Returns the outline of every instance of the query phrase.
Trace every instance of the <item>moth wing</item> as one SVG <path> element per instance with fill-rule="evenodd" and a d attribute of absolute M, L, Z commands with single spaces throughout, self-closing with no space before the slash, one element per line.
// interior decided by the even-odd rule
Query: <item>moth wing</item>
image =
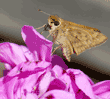
<path fill-rule="evenodd" d="M 84 29 L 87 29 L 98 32 L 101 32 L 99 29 L 87 26 L 81 24 L 73 23 L 75 22 L 66 21 L 67 23 L 68 24 L 72 26 L 76 26 Z"/>
<path fill-rule="evenodd" d="M 66 32 L 65 31 L 65 35 L 70 42 L 72 46 L 74 49 L 74 50 L 76 53 L 78 55 L 83 52 L 87 49 L 92 48 L 90 47 L 94 47 L 103 43 L 107 40 L 107 37 L 101 33 L 100 32 L 96 32 L 92 30 L 84 28 L 82 28 L 75 26 L 70 26 Z"/>
<path fill-rule="evenodd" d="M 62 44 L 61 49 L 62 47 L 63 57 L 64 55 L 69 62 L 71 58 L 71 56 L 73 53 L 73 48 L 71 44 L 70 45 L 70 41 L 66 38 L 66 36 L 60 34 L 62 33 L 59 33 L 57 38 L 55 42 L 57 44 Z"/>

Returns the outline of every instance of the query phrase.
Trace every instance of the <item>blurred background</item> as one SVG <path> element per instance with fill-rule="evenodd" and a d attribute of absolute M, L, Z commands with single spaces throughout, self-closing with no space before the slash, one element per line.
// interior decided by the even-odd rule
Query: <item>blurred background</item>
<path fill-rule="evenodd" d="M 1 0 L 0 3 L 0 43 L 5 42 L 11 42 L 16 43 L 20 45 L 25 45 L 24 41 L 22 40 L 21 33 L 21 29 L 24 25 L 28 25 L 33 26 L 36 28 L 41 26 L 47 23 L 47 21 L 48 15 L 46 15 L 36 10 L 40 9 L 50 14 L 55 14 L 64 19 L 70 21 L 92 27 L 97 28 L 101 31 L 101 33 L 105 34 L 108 38 L 107 42 L 103 44 L 100 46 L 87 50 L 78 56 L 74 54 L 72 55 L 71 62 L 67 62 L 65 58 L 64 58 L 62 54 L 61 49 L 59 49 L 54 53 L 56 54 L 63 58 L 63 59 L 70 69 L 71 68 L 80 69 L 90 77 L 92 78 L 92 79 L 95 83 L 101 81 L 110 79 L 110 43 L 109 45 L 110 39 L 110 32 L 109 34 L 110 28 L 110 0 L 66 0 L 62 2 L 62 0 Z M 4 66 L 1 62 L 0 69 L 0 77 L 3 77 L 2 72 L 4 68 Z M 47 32 L 42 33 L 46 37 L 49 33 Z M 42 32 L 43 28 L 37 31 Z M 52 40 L 52 37 L 49 37 L 49 40 Z M 59 45 L 55 45 L 54 47 L 58 46 Z"/>

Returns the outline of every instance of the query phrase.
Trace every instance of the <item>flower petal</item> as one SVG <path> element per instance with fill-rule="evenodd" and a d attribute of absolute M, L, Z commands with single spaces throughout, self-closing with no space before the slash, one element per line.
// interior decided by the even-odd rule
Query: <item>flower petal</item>
<path fill-rule="evenodd" d="M 39 96 L 37 97 L 39 97 L 46 92 L 47 89 L 50 83 L 51 77 L 51 72 L 47 72 L 42 79 L 39 84 L 39 90 L 38 88 L 39 92 Z"/>
<path fill-rule="evenodd" d="M 103 99 L 110 99 L 110 91 L 108 92 L 102 93 L 98 95 L 96 95 Z"/>
<path fill-rule="evenodd" d="M 70 92 L 69 87 L 70 89 L 71 80 L 69 76 L 68 77 L 67 73 L 64 74 L 58 78 L 64 83 L 65 83 L 66 87 L 66 89 L 69 93 Z M 75 94 L 74 91 L 73 94 Z"/>
<path fill-rule="evenodd" d="M 49 91 L 42 96 L 41 99 L 76 99 L 74 95 L 68 92 L 61 90 L 53 90 Z"/>
<path fill-rule="evenodd" d="M 51 80 L 48 90 L 55 90 L 56 89 L 61 90 L 65 90 L 66 88 L 66 84 L 65 84 L 59 79 L 54 79 L 52 82 Z"/>
<path fill-rule="evenodd" d="M 6 76 L 9 71 L 10 70 L 5 69 L 4 71 L 3 69 L 3 76 Z"/>
<path fill-rule="evenodd" d="M 19 45 L 12 43 L 6 42 L 4 43 L 0 43 L 0 58 L 1 62 L 3 62 L 8 64 L 12 66 L 12 68 L 22 62 L 25 62 L 26 60 L 24 56 L 23 52 Z M 8 69 L 10 68 L 5 67 Z"/>
<path fill-rule="evenodd" d="M 75 75 L 75 77 L 76 81 L 75 81 L 78 87 L 88 96 L 90 97 L 88 98 L 95 99 L 94 92 L 93 94 L 92 87 L 89 82 L 86 76 L 82 74 L 79 74 Z"/>
<path fill-rule="evenodd" d="M 57 78 L 61 76 L 62 76 L 63 70 L 60 66 L 56 65 L 52 68 L 52 70 L 54 73 L 54 77 Z"/>
<path fill-rule="evenodd" d="M 68 67 L 65 63 L 62 58 L 56 55 L 53 55 L 52 58 L 52 66 L 57 65 L 58 65 L 66 70 L 67 68 L 68 70 Z"/>
<path fill-rule="evenodd" d="M 27 94 L 25 99 L 38 99 L 37 95 L 32 93 L 27 93 Z"/>
<path fill-rule="evenodd" d="M 0 99 L 8 99 L 5 92 L 5 88 L 3 82 L 4 77 L 0 78 Z"/>
<path fill-rule="evenodd" d="M 94 93 L 93 92 L 92 87 L 87 77 L 86 75 L 85 77 L 85 75 L 82 71 L 74 69 L 69 69 L 67 70 L 68 76 L 69 74 L 72 82 L 71 84 L 72 84 L 73 91 L 75 92 L 76 96 L 78 96 L 80 92 L 80 97 L 85 97 L 86 94 L 89 98 L 94 99 L 95 99 Z"/>
<path fill-rule="evenodd" d="M 6 63 L 4 63 L 5 67 L 7 70 L 11 70 L 12 68 L 12 66 Z"/>
<path fill-rule="evenodd" d="M 108 99 L 110 98 L 110 80 L 104 80 L 106 81 L 99 82 L 93 85 L 92 87 L 95 95 L 99 95 L 98 96 L 103 98 Z"/>
<path fill-rule="evenodd" d="M 26 60 L 31 62 L 36 61 L 36 59 L 35 61 L 32 53 L 31 53 L 27 47 L 23 46 L 21 46 L 22 51 L 23 50 L 25 58 L 26 58 Z"/>
<path fill-rule="evenodd" d="M 36 61 L 42 60 L 45 61 L 51 61 L 51 57 L 52 45 L 53 43 L 50 41 L 46 39 L 39 33 L 31 26 L 30 26 L 24 25 L 26 26 L 23 26 L 21 31 L 23 39 L 31 52 L 32 52 Z"/>

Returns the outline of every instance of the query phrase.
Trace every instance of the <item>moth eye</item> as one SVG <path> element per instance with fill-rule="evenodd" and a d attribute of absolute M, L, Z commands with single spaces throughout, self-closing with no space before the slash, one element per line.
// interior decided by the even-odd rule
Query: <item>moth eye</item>
<path fill-rule="evenodd" d="M 54 23 L 55 26 L 58 26 L 59 24 L 58 20 L 57 22 L 56 20 Z"/>
<path fill-rule="evenodd" d="M 55 21 L 55 19 L 51 19 L 54 21 Z"/>

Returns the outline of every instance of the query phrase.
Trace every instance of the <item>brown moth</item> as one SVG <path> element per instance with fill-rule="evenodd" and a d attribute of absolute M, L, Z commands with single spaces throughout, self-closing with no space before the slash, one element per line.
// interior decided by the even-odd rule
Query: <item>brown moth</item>
<path fill-rule="evenodd" d="M 56 15 L 49 15 L 48 19 L 48 23 L 49 24 L 45 25 L 44 30 L 47 30 L 48 27 L 50 29 L 48 30 L 50 34 L 53 38 L 53 43 L 60 45 L 57 49 L 60 47 L 62 48 L 63 55 L 65 56 L 68 61 L 70 61 L 71 57 L 72 54 L 76 53 L 76 55 L 78 55 L 85 51 L 86 49 L 90 49 L 92 47 L 96 47 L 94 46 L 100 45 L 106 41 L 107 39 L 107 37 L 101 33 L 101 31 L 95 28 L 79 24 L 77 24 L 73 22 L 68 21 L 61 18 Z M 46 13 L 40 10 L 38 10 L 44 13 Z"/>

